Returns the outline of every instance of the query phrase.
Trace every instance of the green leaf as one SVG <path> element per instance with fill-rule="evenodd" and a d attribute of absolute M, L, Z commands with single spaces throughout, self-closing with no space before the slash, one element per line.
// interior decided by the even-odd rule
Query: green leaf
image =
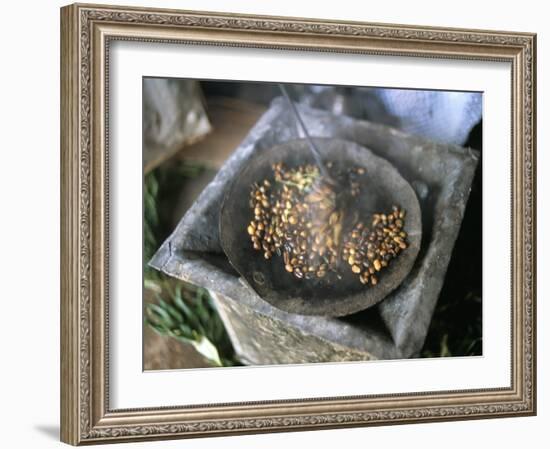
<path fill-rule="evenodd" d="M 187 321 L 193 328 L 203 334 L 205 333 L 204 329 L 202 325 L 192 309 L 189 307 L 181 297 L 176 296 L 174 299 L 175 304 L 178 306 L 183 313 L 186 319 L 182 321 Z"/>
<path fill-rule="evenodd" d="M 196 310 L 198 317 L 201 321 L 201 322 L 206 324 L 210 322 L 210 314 L 209 312 L 202 301 L 196 304 Z"/>
<path fill-rule="evenodd" d="M 147 306 L 149 311 L 153 312 L 155 314 L 159 317 L 162 324 L 169 328 L 173 327 L 175 323 L 174 322 L 171 317 L 169 313 L 161 307 L 155 304 L 151 303 Z"/>
<path fill-rule="evenodd" d="M 452 354 L 449 349 L 448 346 L 448 334 L 444 334 L 443 339 L 442 337 L 441 343 L 440 356 L 443 357 L 448 357 L 452 356 Z"/>
<path fill-rule="evenodd" d="M 206 337 L 199 338 L 199 340 L 192 343 L 195 349 L 206 358 L 218 366 L 223 366 L 219 356 L 218 352 L 216 348 Z"/>
<path fill-rule="evenodd" d="M 183 322 L 184 318 L 180 312 L 174 307 L 167 303 L 163 300 L 159 298 L 158 300 L 161 307 L 169 313 L 172 318 L 173 318 L 178 322 Z"/>
<path fill-rule="evenodd" d="M 183 333 L 184 336 L 190 339 L 193 339 L 193 332 L 191 328 L 187 325 L 182 323 L 180 325 L 179 323 L 179 328 Z"/>
<path fill-rule="evenodd" d="M 158 294 L 162 292 L 162 288 L 160 286 L 156 281 L 151 279 L 145 278 L 144 281 L 144 288 L 152 291 Z"/>

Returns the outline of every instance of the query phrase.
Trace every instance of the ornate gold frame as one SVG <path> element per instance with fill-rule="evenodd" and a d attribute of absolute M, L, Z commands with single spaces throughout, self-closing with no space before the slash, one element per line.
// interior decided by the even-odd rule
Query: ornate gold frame
<path fill-rule="evenodd" d="M 61 407 L 61 440 L 75 444 L 300 430 L 509 416 L 532 415 L 536 412 L 535 379 L 535 294 L 536 257 L 535 64 L 536 38 L 534 34 L 318 20 L 89 5 L 71 5 L 61 9 Z M 452 58 L 510 62 L 512 67 L 512 300 L 512 388 L 339 398 L 329 398 L 207 406 L 134 410 L 110 410 L 108 401 L 107 278 L 108 169 L 106 112 L 109 43 L 116 39 L 146 41 L 201 43 L 226 46 L 410 56 L 436 58 Z"/>

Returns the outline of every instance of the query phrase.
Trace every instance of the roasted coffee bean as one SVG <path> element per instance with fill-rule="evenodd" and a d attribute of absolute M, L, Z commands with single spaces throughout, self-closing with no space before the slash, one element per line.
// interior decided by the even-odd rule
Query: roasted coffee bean
<path fill-rule="evenodd" d="M 408 247 L 404 228 L 405 211 L 394 205 L 391 212 L 373 214 L 370 227 L 365 225 L 355 210 L 352 216 L 352 229 L 344 229 L 345 210 L 336 209 L 336 193 L 328 183 L 316 182 L 319 178 L 319 169 L 311 164 L 288 168 L 281 163 L 272 164 L 274 182 L 266 179 L 251 186 L 250 197 L 250 207 L 253 212 L 253 218 L 246 227 L 254 250 L 262 250 L 265 259 L 271 259 L 273 255 L 282 256 L 285 270 L 299 278 L 325 277 L 329 273 L 335 275 L 338 280 L 342 278 L 341 270 L 347 265 L 363 284 L 376 284 L 378 280 L 372 273 L 382 272 L 400 252 Z M 367 172 L 361 167 L 344 170 L 338 167 L 339 177 L 344 173 L 347 178 L 349 195 L 357 195 L 362 191 L 358 176 Z"/>

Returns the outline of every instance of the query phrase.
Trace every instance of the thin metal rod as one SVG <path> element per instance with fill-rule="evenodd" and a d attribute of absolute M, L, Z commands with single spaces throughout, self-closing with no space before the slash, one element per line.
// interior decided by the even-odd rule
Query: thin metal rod
<path fill-rule="evenodd" d="M 322 160 L 320 153 L 314 142 L 309 134 L 300 114 L 294 102 L 291 98 L 286 89 L 284 85 L 279 83 L 279 87 L 285 97 L 290 105 L 294 115 L 301 128 L 305 135 L 309 145 L 311 151 L 316 163 L 324 177 L 331 179 Z"/>

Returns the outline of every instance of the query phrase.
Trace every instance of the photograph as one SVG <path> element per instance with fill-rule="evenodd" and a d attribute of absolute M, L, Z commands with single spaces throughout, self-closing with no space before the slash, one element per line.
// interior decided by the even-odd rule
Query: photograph
<path fill-rule="evenodd" d="M 483 92 L 363 86 L 300 84 L 230 80 L 142 77 L 143 243 L 143 370 L 160 370 L 356 362 L 399 359 L 483 356 L 482 239 L 482 155 Z"/>
<path fill-rule="evenodd" d="M 346 18 L 335 13 L 312 18 L 306 8 L 296 14 L 206 10 L 76 4 L 60 8 L 60 68 L 60 440 L 77 445 L 385 426 L 465 421 L 537 415 L 537 306 L 536 145 L 537 33 L 526 24 L 518 29 L 505 21 L 494 27 L 472 14 L 450 23 L 447 16 L 371 16 L 370 11 Z"/>

